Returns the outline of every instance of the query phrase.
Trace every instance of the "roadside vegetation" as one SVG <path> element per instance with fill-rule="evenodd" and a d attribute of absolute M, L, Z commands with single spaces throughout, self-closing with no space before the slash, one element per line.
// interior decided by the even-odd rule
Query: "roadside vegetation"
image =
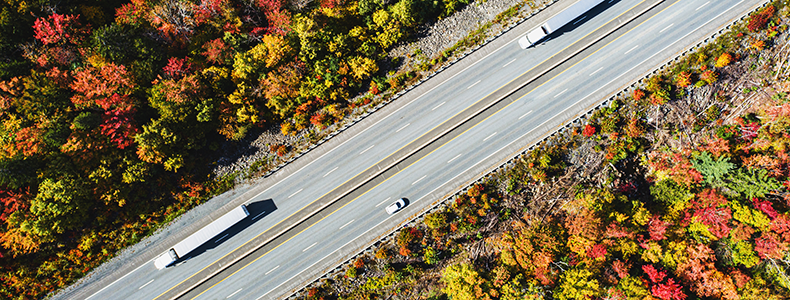
<path fill-rule="evenodd" d="M 788 139 L 790 135 L 790 52 L 787 25 L 790 9 L 785 1 L 776 1 L 737 25 L 711 43 L 682 58 L 657 75 L 647 78 L 640 88 L 596 111 L 580 127 L 569 129 L 520 158 L 515 165 L 488 177 L 487 183 L 472 186 L 445 206 L 426 214 L 423 220 L 399 231 L 391 240 L 344 266 L 345 270 L 313 284 L 300 294 L 301 299 L 659 299 L 786 299 L 790 293 L 790 211 Z"/>
<path fill-rule="evenodd" d="M 249 132 L 275 127 L 284 135 L 299 136 L 309 143 L 319 141 L 323 129 L 418 80 L 421 75 L 482 39 L 482 31 L 413 70 L 401 70 L 386 54 L 395 44 L 412 38 L 418 26 L 448 16 L 470 2 L 466 0 L 345 1 L 341 0 L 199 0 L 64 1 L 32 0 L 0 3 L 0 224 L 0 299 L 40 298 L 79 279 L 120 250 L 136 242 L 193 207 L 232 187 L 237 176 L 258 176 L 294 153 L 298 144 L 269 144 L 270 158 L 254 164 L 250 173 L 214 178 L 211 174 L 224 146 L 242 140 Z M 502 14 L 495 22 L 514 15 L 521 5 Z"/>

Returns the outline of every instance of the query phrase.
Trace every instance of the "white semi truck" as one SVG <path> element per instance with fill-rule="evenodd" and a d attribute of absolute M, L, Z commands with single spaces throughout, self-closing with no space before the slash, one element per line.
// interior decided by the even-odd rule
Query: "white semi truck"
<path fill-rule="evenodd" d="M 550 34 L 583 14 L 604 1 L 605 0 L 580 0 L 554 16 L 538 27 L 530 31 L 527 35 L 520 38 L 518 42 L 521 48 L 524 49 L 536 43 Z"/>
<path fill-rule="evenodd" d="M 155 259 L 154 264 L 157 269 L 163 269 L 172 264 L 185 255 L 199 247 L 209 240 L 232 226 L 248 216 L 249 213 L 245 205 L 241 205 L 207 225 L 178 243 Z"/>

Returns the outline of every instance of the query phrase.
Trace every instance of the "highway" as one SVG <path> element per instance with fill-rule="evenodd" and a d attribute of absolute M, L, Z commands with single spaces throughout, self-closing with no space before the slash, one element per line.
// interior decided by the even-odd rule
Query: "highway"
<path fill-rule="evenodd" d="M 515 40 L 528 30 L 529 21 L 476 52 L 478 60 L 455 66 L 430 80 L 336 137 L 337 141 L 316 147 L 314 157 L 283 170 L 285 175 L 265 178 L 259 187 L 240 194 L 235 201 L 249 204 L 251 215 L 248 221 L 210 242 L 207 249 L 173 267 L 158 271 L 151 262 L 143 264 L 108 285 L 84 288 L 85 299 L 166 299 L 178 294 L 182 282 L 196 279 L 193 275 L 222 259 L 240 255 L 239 248 L 299 215 L 305 207 L 330 205 L 318 215 L 306 221 L 182 297 L 186 299 L 270 299 L 281 298 L 322 273 L 411 216 L 462 186 L 592 107 L 633 79 L 673 56 L 684 47 L 709 33 L 764 0 L 666 0 L 612 0 L 582 17 L 570 31 L 563 31 L 542 44 L 523 51 Z M 649 11 L 512 94 L 507 87 L 521 85 L 520 80 L 544 73 L 541 67 L 555 60 L 557 52 L 573 50 L 604 26 L 616 26 L 636 8 L 656 5 Z M 400 197 L 407 197 L 411 202 L 404 210 L 390 217 L 382 208 Z M 356 188 L 354 179 L 374 177 L 373 181 Z M 372 166 L 396 162 L 394 168 L 383 170 Z M 474 118 L 470 111 L 479 108 L 482 112 Z M 454 122 L 467 113 L 472 119 Z M 506 100 L 495 102 L 499 97 L 507 95 Z M 332 205 L 334 195 L 342 197 Z M 497 103 L 488 109 L 487 102 Z"/>

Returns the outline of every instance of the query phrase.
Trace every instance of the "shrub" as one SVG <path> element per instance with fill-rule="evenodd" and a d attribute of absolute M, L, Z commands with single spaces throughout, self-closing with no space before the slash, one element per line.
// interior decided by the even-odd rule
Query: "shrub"
<path fill-rule="evenodd" d="M 676 83 L 679 88 L 685 88 L 690 85 L 691 85 L 691 75 L 688 71 L 684 71 L 677 74 L 676 79 Z"/>
<path fill-rule="evenodd" d="M 726 66 L 730 64 L 732 60 L 732 55 L 730 55 L 730 54 L 726 52 L 719 56 L 719 57 L 716 61 L 715 65 L 717 68 L 721 68 Z"/>
<path fill-rule="evenodd" d="M 584 137 L 589 137 L 593 136 L 596 132 L 596 127 L 592 125 L 588 124 L 586 124 L 582 132 L 582 135 L 586 136 Z"/>
<path fill-rule="evenodd" d="M 634 89 L 633 96 L 634 100 L 638 101 L 644 98 L 645 94 L 645 92 L 644 91 L 640 89 L 636 89 L 635 91 Z"/>

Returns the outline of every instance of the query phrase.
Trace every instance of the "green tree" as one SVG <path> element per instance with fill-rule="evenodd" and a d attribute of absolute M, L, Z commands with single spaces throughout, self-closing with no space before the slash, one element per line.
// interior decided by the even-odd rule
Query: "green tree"
<path fill-rule="evenodd" d="M 735 168 L 735 164 L 729 162 L 729 157 L 721 156 L 717 159 L 714 159 L 710 153 L 706 152 L 702 152 L 694 157 L 691 161 L 695 169 L 701 173 L 705 182 L 713 186 L 720 187 L 724 185 L 724 180 L 731 170 Z"/>
<path fill-rule="evenodd" d="M 755 169 L 745 170 L 742 168 L 738 168 L 728 176 L 727 181 L 725 186 L 736 196 L 743 196 L 747 199 L 757 198 L 761 198 L 765 196 L 765 194 L 778 189 L 782 186 L 777 180 L 768 176 L 768 171 L 764 169 Z"/>
<path fill-rule="evenodd" d="M 39 186 L 37 196 L 31 201 L 30 208 L 33 218 L 22 222 L 21 229 L 48 241 L 53 241 L 56 235 L 63 233 L 67 230 L 79 228 L 87 218 L 90 207 L 89 206 L 87 186 L 80 180 L 69 174 L 58 179 L 46 178 Z"/>

